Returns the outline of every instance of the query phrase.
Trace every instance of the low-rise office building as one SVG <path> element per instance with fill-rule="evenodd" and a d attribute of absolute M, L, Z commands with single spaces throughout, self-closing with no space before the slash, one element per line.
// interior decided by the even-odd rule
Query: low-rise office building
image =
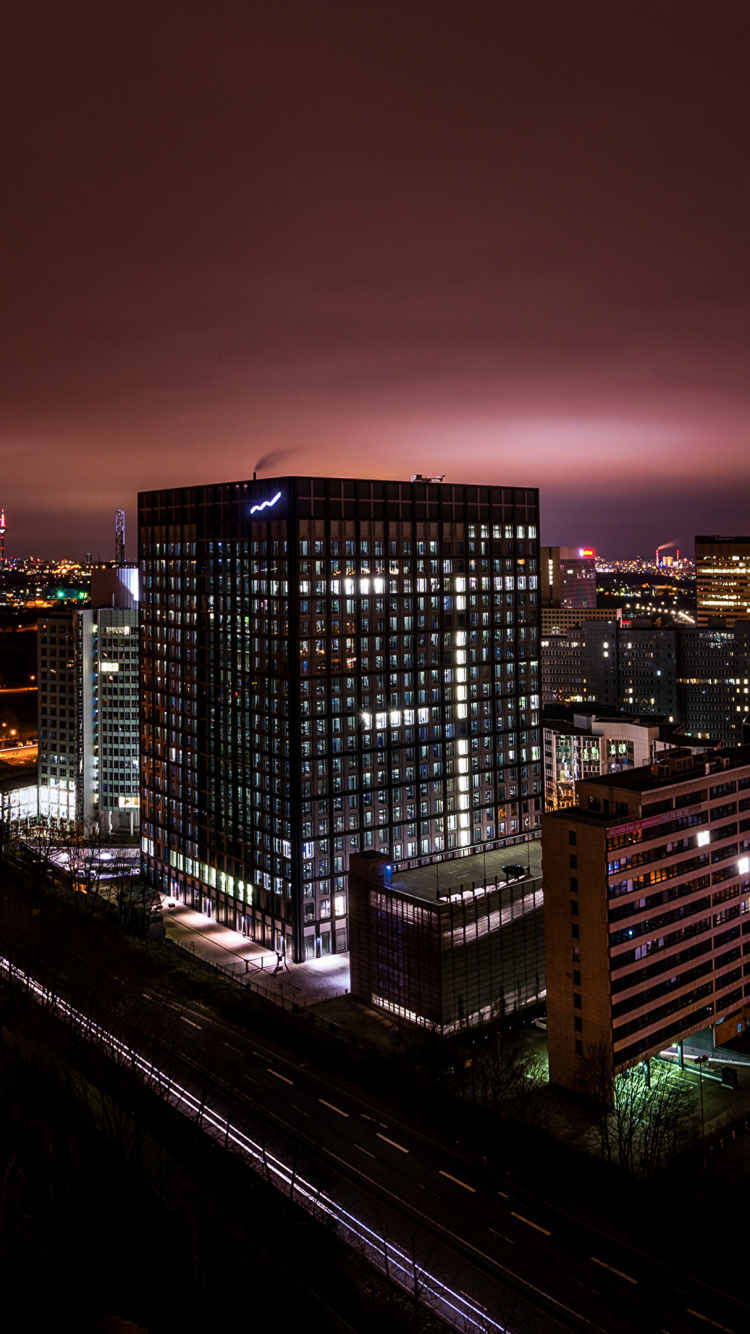
<path fill-rule="evenodd" d="M 628 715 L 598 716 L 595 711 L 573 712 L 571 720 L 545 716 L 543 729 L 545 762 L 545 810 L 575 805 L 575 784 L 582 780 L 640 767 L 653 761 L 658 753 L 677 743 L 671 738 L 674 728 L 666 727 L 667 738 L 663 737 L 661 723 L 654 719 Z"/>
<path fill-rule="evenodd" d="M 352 995 L 410 1022 L 447 1034 L 466 1023 L 477 1023 L 529 1007 L 544 998 L 544 952 L 540 844 L 535 842 L 397 873 L 387 859 L 371 852 L 351 857 L 349 877 L 351 974 Z"/>
<path fill-rule="evenodd" d="M 750 745 L 700 756 L 679 749 L 662 755 L 654 765 L 578 783 L 577 806 L 543 816 L 546 966 L 550 1079 L 574 1090 L 582 1087 L 588 1070 L 604 1056 L 612 1075 L 659 1052 L 662 1048 L 710 1025 L 718 1042 L 744 1028 L 750 995 L 750 878 Z"/>
<path fill-rule="evenodd" d="M 34 759 L 30 764 L 8 764 L 0 763 L 0 817 L 6 828 L 15 829 L 35 822 L 38 816 L 38 793 L 36 763 Z"/>

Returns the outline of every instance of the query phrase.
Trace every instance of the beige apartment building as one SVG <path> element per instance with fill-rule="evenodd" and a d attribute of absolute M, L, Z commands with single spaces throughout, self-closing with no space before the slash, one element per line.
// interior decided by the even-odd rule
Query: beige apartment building
<path fill-rule="evenodd" d="M 577 783 L 577 806 L 549 813 L 543 819 L 545 946 L 550 1080 L 576 1091 L 586 1082 L 588 1070 L 605 1055 L 612 1075 L 703 1028 L 712 1027 L 716 1044 L 744 1029 L 750 1000 L 750 745 L 698 756 L 679 750 L 663 753 L 653 765 Z"/>

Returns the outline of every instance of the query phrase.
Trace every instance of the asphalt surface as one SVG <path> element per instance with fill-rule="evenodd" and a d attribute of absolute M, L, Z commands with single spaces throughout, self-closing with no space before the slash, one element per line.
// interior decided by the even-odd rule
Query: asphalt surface
<path fill-rule="evenodd" d="M 301 1061 L 290 1059 L 231 1026 L 147 990 L 117 1018 L 116 1010 L 98 1039 L 113 1031 L 138 1058 L 142 1075 L 170 1086 L 170 1098 L 217 1138 L 224 1139 L 282 1189 L 290 1191 L 311 1211 L 335 1217 L 342 1236 L 408 1286 L 417 1284 L 443 1316 L 460 1329 L 492 1330 L 518 1324 L 541 1334 L 561 1328 L 598 1331 L 602 1334 L 691 1334 L 712 1329 L 741 1334 L 750 1327 L 750 1307 L 628 1245 L 464 1159 L 346 1088 L 332 1083 Z"/>

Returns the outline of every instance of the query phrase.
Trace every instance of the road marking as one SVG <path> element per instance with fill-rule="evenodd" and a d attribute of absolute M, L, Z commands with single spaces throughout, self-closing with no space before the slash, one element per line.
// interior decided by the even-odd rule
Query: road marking
<path fill-rule="evenodd" d="M 633 1284 L 637 1284 L 638 1280 L 593 1256 L 590 1258 L 592 1262 L 608 1270 L 618 1276 Z"/>
<path fill-rule="evenodd" d="M 489 1229 L 492 1233 L 508 1243 L 509 1244 L 514 1245 L 515 1243 L 513 1240 L 500 1233 L 495 1229 L 491 1227 Z"/>
<path fill-rule="evenodd" d="M 382 1123 L 364 1113 L 362 1115 L 364 1120 L 365 1119 L 377 1125 L 379 1125 L 383 1129 L 387 1129 L 388 1127 L 387 1123 Z"/>
<path fill-rule="evenodd" d="M 442 1175 L 453 1182 L 461 1186 L 472 1193 L 476 1193 L 475 1188 L 446 1172 L 440 1169 L 438 1174 Z"/>
<path fill-rule="evenodd" d="M 232 1044 L 226 1041 L 227 1040 L 222 1040 L 224 1045 L 228 1048 L 234 1052 L 238 1054 L 243 1054 L 241 1050 Z"/>
<path fill-rule="evenodd" d="M 339 1108 L 323 1099 L 319 1099 L 319 1102 L 323 1105 L 333 1110 L 343 1117 L 348 1117 L 349 1115 L 347 1112 L 340 1109 Z"/>
<path fill-rule="evenodd" d="M 354 1146 L 362 1152 L 373 1159 L 375 1159 L 375 1155 L 365 1149 L 360 1145 L 355 1143 Z"/>
<path fill-rule="evenodd" d="M 311 1114 L 300 1108 L 296 1105 L 293 1105 L 293 1109 L 297 1111 L 301 1114 L 309 1118 Z"/>
<path fill-rule="evenodd" d="M 294 1081 L 286 1077 L 274 1070 L 268 1067 L 268 1072 L 278 1079 L 290 1085 L 293 1085 Z"/>
<path fill-rule="evenodd" d="M 736 1334 L 732 1330 L 716 1321 L 691 1308 L 687 1308 L 688 1314 L 692 1314 L 706 1323 L 724 1332 L 724 1334 Z"/>
<path fill-rule="evenodd" d="M 509 1197 L 506 1193 L 498 1190 L 497 1194 L 503 1198 L 508 1199 Z"/>
<path fill-rule="evenodd" d="M 550 1236 L 551 1232 L 521 1215 L 512 1211 L 512 1216 L 522 1221 L 536 1230 L 540 1231 L 545 1235 Z"/>
<path fill-rule="evenodd" d="M 381 1138 L 385 1142 L 396 1148 L 404 1154 L 408 1154 L 409 1150 L 378 1132 L 376 1137 Z"/>
<path fill-rule="evenodd" d="M 180 1019 L 184 1022 L 195 1028 L 200 1030 L 202 1027 L 201 1025 L 196 1023 L 190 1019 L 183 1015 L 180 1015 Z"/>

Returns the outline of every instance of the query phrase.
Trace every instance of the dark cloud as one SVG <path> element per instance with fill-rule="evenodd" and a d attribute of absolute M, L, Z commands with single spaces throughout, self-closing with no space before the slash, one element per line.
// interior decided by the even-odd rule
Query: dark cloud
<path fill-rule="evenodd" d="M 745 63 L 750 16 L 745 0 L 602 6 L 600 0 L 421 4 L 278 3 L 267 6 L 133 3 L 121 9 L 80 2 L 53 9 L 31 0 L 9 16 L 0 75 L 6 266 L 2 300 L 6 335 L 0 366 L 0 497 L 9 513 L 9 551 L 108 549 L 113 508 L 126 505 L 133 537 L 136 490 L 245 476 L 257 469 L 406 476 L 415 471 L 540 485 L 547 541 L 590 541 L 613 552 L 651 549 L 675 531 L 686 548 L 694 531 L 747 527 L 739 502 L 748 451 L 748 263 L 750 99 Z"/>

